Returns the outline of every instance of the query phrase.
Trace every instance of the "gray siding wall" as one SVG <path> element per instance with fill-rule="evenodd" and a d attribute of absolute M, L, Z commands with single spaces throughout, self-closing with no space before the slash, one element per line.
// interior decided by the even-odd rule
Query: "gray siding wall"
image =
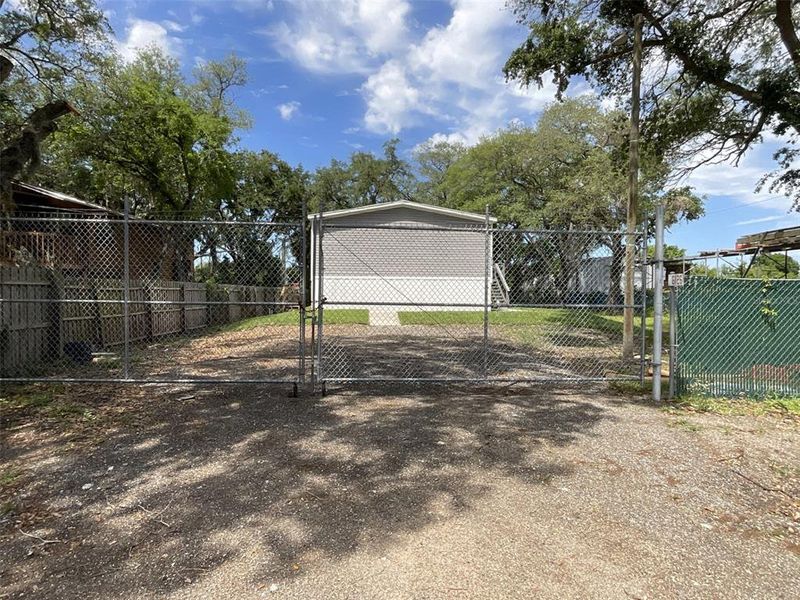
<path fill-rule="evenodd" d="M 485 261 L 485 233 L 481 223 L 401 207 L 391 210 L 332 219 L 326 223 L 323 239 L 324 264 L 326 276 L 399 277 L 483 277 Z M 369 225 L 390 225 L 419 226 L 421 229 L 369 229 Z M 464 227 L 464 231 L 425 230 L 426 227 Z"/>

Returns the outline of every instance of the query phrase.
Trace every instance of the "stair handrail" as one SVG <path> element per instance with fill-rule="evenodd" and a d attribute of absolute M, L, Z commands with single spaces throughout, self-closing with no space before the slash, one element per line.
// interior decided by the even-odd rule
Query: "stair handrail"
<path fill-rule="evenodd" d="M 498 263 L 494 263 L 493 269 L 497 277 L 497 280 L 500 284 L 505 305 L 510 303 L 510 289 L 505 278 L 503 271 Z"/>

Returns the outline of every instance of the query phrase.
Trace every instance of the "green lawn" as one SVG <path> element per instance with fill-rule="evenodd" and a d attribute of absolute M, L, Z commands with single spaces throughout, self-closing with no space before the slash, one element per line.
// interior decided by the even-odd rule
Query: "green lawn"
<path fill-rule="evenodd" d="M 535 327 L 546 325 L 553 325 L 567 327 L 582 327 L 610 334 L 622 336 L 623 318 L 621 314 L 605 314 L 597 310 L 538 308 L 491 311 L 489 315 L 489 322 L 493 325 L 511 325 Z M 402 311 L 397 314 L 402 325 L 478 325 L 483 323 L 483 311 Z M 646 320 L 646 330 L 649 342 L 652 341 L 653 318 L 650 314 Z M 641 317 L 637 315 L 635 322 L 635 330 L 638 335 L 641 323 Z M 667 336 L 669 323 L 667 314 L 664 318 L 664 335 Z"/>
<path fill-rule="evenodd" d="M 226 332 L 233 331 L 242 331 L 265 326 L 297 326 L 299 322 L 298 310 L 292 310 L 279 313 L 254 317 L 221 326 L 220 331 Z M 324 309 L 325 324 L 361 324 L 365 325 L 369 324 L 369 315 L 367 309 Z"/>

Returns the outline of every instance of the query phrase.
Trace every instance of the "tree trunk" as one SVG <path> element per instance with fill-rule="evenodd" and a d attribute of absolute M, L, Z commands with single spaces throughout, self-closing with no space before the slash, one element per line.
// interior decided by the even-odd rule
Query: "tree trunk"
<path fill-rule="evenodd" d="M 9 212 L 11 208 L 11 181 L 25 172 L 30 172 L 38 168 L 40 161 L 40 147 L 42 142 L 57 129 L 56 120 L 70 112 L 76 113 L 75 109 L 67 102 L 60 99 L 33 110 L 21 132 L 0 150 L 0 205 Z M 5 67 L 0 63 L 0 72 Z"/>
<path fill-rule="evenodd" d="M 623 303 L 622 284 L 622 278 L 624 267 L 625 251 L 625 247 L 622 243 L 621 236 L 614 235 L 610 243 L 612 255 L 610 270 L 608 294 L 607 301 L 607 305 L 619 305 Z"/>

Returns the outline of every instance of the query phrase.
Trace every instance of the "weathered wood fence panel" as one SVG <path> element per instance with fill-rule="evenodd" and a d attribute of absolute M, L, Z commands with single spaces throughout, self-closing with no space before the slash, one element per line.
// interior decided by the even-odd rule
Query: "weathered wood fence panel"
<path fill-rule="evenodd" d="M 53 326 L 53 320 L 51 304 L 52 283 L 47 270 L 34 267 L 13 267 L 1 266 L 0 271 L 0 297 L 6 298 L 12 302 L 2 304 L 0 308 L 0 365 L 5 372 L 19 365 L 36 363 L 51 357 L 55 349 L 51 343 Z M 40 302 L 27 302 L 30 300 L 37 300 Z"/>
<path fill-rule="evenodd" d="M 183 283 L 185 301 L 193 304 L 188 304 L 184 307 L 185 321 L 185 331 L 191 331 L 205 327 L 209 324 L 209 311 L 208 307 L 205 303 L 208 299 L 206 285 L 201 283 Z"/>
<path fill-rule="evenodd" d="M 115 348 L 124 344 L 124 283 L 118 279 L 79 279 L 60 276 L 59 271 L 38 267 L 0 266 L 0 354 L 0 374 L 11 375 L 63 357 L 66 347 L 77 345 L 96 351 Z M 227 285 L 208 286 L 203 283 L 162 280 L 150 281 L 130 280 L 129 295 L 130 339 L 132 343 L 150 341 L 165 337 L 186 335 L 210 327 L 285 310 L 288 306 L 264 304 L 268 302 L 288 302 L 286 289 L 251 286 Z"/>

